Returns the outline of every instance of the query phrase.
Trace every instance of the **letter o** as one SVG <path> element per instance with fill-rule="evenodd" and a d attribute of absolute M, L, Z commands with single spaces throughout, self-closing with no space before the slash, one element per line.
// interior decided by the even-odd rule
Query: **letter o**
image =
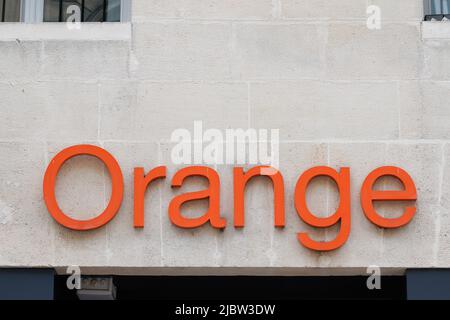
<path fill-rule="evenodd" d="M 121 205 L 123 194 L 123 176 L 119 165 L 114 157 L 105 150 L 99 147 L 91 145 L 75 145 L 67 148 L 58 153 L 51 161 L 44 175 L 43 190 L 44 198 L 48 211 L 57 222 L 70 229 L 82 231 L 90 230 L 98 228 L 104 225 L 114 218 Z M 101 214 L 94 218 L 87 220 L 80 220 L 72 219 L 63 212 L 58 205 L 55 194 L 55 184 L 58 172 L 66 161 L 78 155 L 88 155 L 96 157 L 104 163 L 108 169 L 111 176 L 112 184 L 112 189 L 111 198 L 107 207 Z"/>

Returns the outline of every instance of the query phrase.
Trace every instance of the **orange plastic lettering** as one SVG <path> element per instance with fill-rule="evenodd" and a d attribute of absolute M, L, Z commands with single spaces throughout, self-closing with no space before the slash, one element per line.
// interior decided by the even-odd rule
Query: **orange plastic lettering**
<path fill-rule="evenodd" d="M 166 166 L 161 166 L 153 169 L 146 175 L 144 173 L 144 169 L 140 167 L 134 168 L 134 228 L 144 228 L 144 206 L 145 208 L 144 199 L 145 193 L 150 183 L 155 180 L 166 177 Z"/>
<path fill-rule="evenodd" d="M 44 199 L 49 212 L 56 221 L 62 225 L 68 228 L 81 231 L 95 229 L 104 225 L 114 218 L 121 205 L 123 194 L 123 176 L 119 165 L 113 156 L 105 150 L 99 147 L 91 145 L 77 145 L 66 148 L 56 155 L 51 161 L 44 175 L 43 189 Z M 72 219 L 63 212 L 58 205 L 55 195 L 55 184 L 58 173 L 63 164 L 68 160 L 78 155 L 88 155 L 96 157 L 103 162 L 108 169 L 111 176 L 112 186 L 112 191 L 111 198 L 107 207 L 99 216 L 89 220 L 80 220 Z"/>
<path fill-rule="evenodd" d="M 341 168 L 340 172 L 325 166 L 318 166 L 310 169 L 303 173 L 296 184 L 295 193 L 295 205 L 297 212 L 304 222 L 315 227 L 324 228 L 332 226 L 340 221 L 340 230 L 338 235 L 333 241 L 327 242 L 317 242 L 311 239 L 307 233 L 298 233 L 298 239 L 301 244 L 310 249 L 318 251 L 329 251 L 334 250 L 342 246 L 348 238 L 350 232 L 351 224 L 350 197 L 350 168 Z M 339 192 L 340 198 L 339 206 L 334 214 L 325 218 L 320 218 L 313 215 L 308 209 L 306 201 L 306 191 L 311 180 L 320 176 L 327 176 L 334 180 L 337 186 Z"/>
<path fill-rule="evenodd" d="M 267 176 L 272 180 L 274 193 L 274 225 L 277 227 L 285 227 L 285 208 L 284 185 L 284 181 L 280 172 L 274 168 L 267 166 L 258 166 L 251 169 L 244 173 L 243 168 L 239 167 L 234 168 L 234 227 L 244 227 L 245 223 L 244 210 L 245 212 L 245 189 L 246 185 L 250 179 L 256 176 Z"/>
<path fill-rule="evenodd" d="M 385 228 L 397 228 L 405 225 L 411 221 L 415 214 L 416 210 L 415 206 L 406 207 L 402 216 L 398 218 L 385 218 L 379 215 L 375 210 L 373 206 L 373 201 L 394 201 L 417 200 L 417 195 L 416 188 L 413 181 L 406 171 L 400 168 L 391 166 L 384 166 L 386 167 L 381 167 L 371 172 L 364 181 L 361 191 L 361 205 L 366 216 L 370 221 L 378 226 Z M 398 178 L 404 186 L 404 190 L 392 191 L 377 191 L 373 190 L 373 186 L 378 179 L 383 176 L 392 176 Z"/>
<path fill-rule="evenodd" d="M 220 178 L 216 171 L 210 168 L 201 166 L 194 166 L 180 169 L 172 179 L 172 187 L 180 187 L 183 183 L 184 179 L 189 176 L 202 176 L 208 179 L 209 183 L 209 188 L 201 191 L 186 193 L 173 198 L 169 205 L 169 216 L 173 224 L 182 228 L 196 228 L 210 221 L 211 225 L 215 228 L 221 229 L 226 227 L 226 220 L 220 217 Z M 209 198 L 209 211 L 202 216 L 197 218 L 187 218 L 183 217 L 180 211 L 183 203 L 190 201 L 198 200 Z"/>

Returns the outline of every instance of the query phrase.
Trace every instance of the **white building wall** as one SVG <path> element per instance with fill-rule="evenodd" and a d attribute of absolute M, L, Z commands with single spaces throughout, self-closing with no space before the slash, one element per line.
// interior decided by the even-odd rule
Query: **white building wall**
<path fill-rule="evenodd" d="M 87 24 L 77 31 L 58 24 L 23 25 L 0 24 L 0 266 L 56 266 L 79 265 L 100 273 L 193 273 L 197 272 L 254 274 L 323 273 L 327 274 L 360 273 L 369 265 L 378 265 L 393 273 L 408 267 L 450 267 L 450 148 L 450 27 L 444 23 L 423 23 L 423 3 L 419 0 L 133 0 L 132 24 Z M 246 203 L 246 226 L 242 231 L 233 228 L 232 166 L 218 166 L 222 184 L 222 214 L 229 223 L 224 232 L 206 226 L 193 230 L 180 229 L 171 224 L 167 214 L 167 206 L 174 193 L 170 187 L 170 179 L 180 166 L 170 163 L 170 133 L 177 128 L 192 129 L 194 120 L 202 120 L 205 128 L 251 128 L 280 129 L 280 169 L 285 177 L 287 226 L 283 230 L 274 229 L 271 184 L 261 179 L 249 186 Z M 122 207 L 115 219 L 101 229 L 85 232 L 71 231 L 57 224 L 48 213 L 42 198 L 42 177 L 51 158 L 66 146 L 89 143 L 101 146 L 113 154 L 121 165 L 125 179 L 125 192 Z M 351 166 L 352 228 L 348 242 L 340 249 L 327 253 L 312 252 L 298 243 L 295 233 L 307 230 L 317 240 L 334 238 L 337 229 L 318 230 L 305 225 L 297 216 L 293 203 L 294 186 L 300 173 L 315 165 Z M 418 189 L 417 214 L 411 223 L 399 229 L 385 230 L 376 227 L 365 218 L 359 203 L 359 191 L 366 174 L 382 165 L 397 165 L 407 170 L 414 180 Z M 109 198 L 109 178 L 101 163 L 94 159 L 82 157 L 69 161 L 59 176 L 57 196 L 63 210 L 79 218 L 91 217 L 102 211 Z M 144 166 L 147 170 L 161 164 L 168 165 L 168 178 L 155 184 L 146 194 L 146 227 L 142 230 L 133 229 L 132 167 Z M 331 183 L 320 178 L 311 188 L 309 204 L 313 212 L 324 215 L 334 212 L 337 194 Z M 380 30 L 369 30 L 366 25 L 367 5 L 380 5 L 382 17 Z M 400 212 L 402 206 L 383 204 L 377 207 L 382 212 Z M 187 206 L 186 215 L 205 211 L 206 205 Z M 198 189 L 202 182 L 187 184 L 183 191 Z M 201 267 L 197 269 L 170 269 L 166 267 Z M 384 181 L 383 188 L 392 187 L 391 181 Z"/>

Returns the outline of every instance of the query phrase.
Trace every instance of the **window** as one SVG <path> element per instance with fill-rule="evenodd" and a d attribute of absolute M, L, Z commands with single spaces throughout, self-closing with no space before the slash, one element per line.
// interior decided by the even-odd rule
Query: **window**
<path fill-rule="evenodd" d="M 20 11 L 21 7 L 20 4 L 21 4 L 20 0 L 0 0 L 0 22 L 19 22 L 20 20 Z"/>
<path fill-rule="evenodd" d="M 450 20 L 450 0 L 425 0 L 425 14 L 426 12 L 425 20 L 428 21 L 435 21 Z"/>
<path fill-rule="evenodd" d="M 81 22 L 120 22 L 121 14 L 121 0 L 79 0 L 75 1 L 71 0 L 45 0 L 44 5 L 44 13 L 43 22 L 59 22 L 66 21 L 69 16 L 73 14 L 71 10 L 70 11 L 71 6 L 75 6 L 79 8 L 81 17 Z"/>
<path fill-rule="evenodd" d="M 434 0 L 432 1 L 431 2 L 431 13 L 434 14 L 449 14 L 450 2 L 450 0 Z"/>
<path fill-rule="evenodd" d="M 79 13 L 79 18 L 81 22 L 125 22 L 130 20 L 131 6 L 131 0 L 0 0 L 0 22 L 24 22 L 28 23 L 51 22 L 64 22 L 76 13 Z"/>

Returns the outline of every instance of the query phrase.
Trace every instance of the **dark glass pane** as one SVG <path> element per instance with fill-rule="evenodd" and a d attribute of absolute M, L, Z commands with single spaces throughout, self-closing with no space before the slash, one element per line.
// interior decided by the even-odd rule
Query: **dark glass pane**
<path fill-rule="evenodd" d="M 111 22 L 120 22 L 121 10 L 121 0 L 108 0 L 107 2 L 107 6 L 106 21 Z"/>
<path fill-rule="evenodd" d="M 432 4 L 431 6 L 432 14 L 439 14 L 440 12 L 440 0 L 431 0 Z"/>
<path fill-rule="evenodd" d="M 431 7 L 432 11 L 432 14 L 446 14 L 450 13 L 450 0 L 432 0 L 431 3 L 432 3 Z"/>
<path fill-rule="evenodd" d="M 59 22 L 60 6 L 61 1 L 59 0 L 45 0 L 44 5 L 44 22 Z"/>
<path fill-rule="evenodd" d="M 20 0 L 3 0 L 5 1 L 4 5 L 4 9 L 5 11 L 1 13 L 4 17 L 4 22 L 19 22 L 20 20 Z"/>
<path fill-rule="evenodd" d="M 69 7 L 74 5 L 79 8 L 80 16 L 79 18 L 81 22 L 82 17 L 81 14 L 82 0 L 45 0 L 44 9 L 44 22 L 66 22 L 69 17 L 73 16 L 74 12 L 75 11 L 71 10 L 67 11 Z"/>
<path fill-rule="evenodd" d="M 56 22 L 60 21 L 65 22 L 69 17 L 73 15 L 72 11 L 67 14 L 67 9 L 73 5 L 77 5 L 80 9 L 80 13 L 83 9 L 81 20 L 87 22 L 101 22 L 105 21 L 116 22 L 120 22 L 121 4 L 121 0 L 45 0 L 44 5 L 44 22 Z M 82 6 L 84 2 L 84 11 Z"/>
<path fill-rule="evenodd" d="M 75 13 L 71 10 L 67 11 L 70 6 L 77 6 L 79 9 L 80 16 L 79 18 L 81 22 L 82 20 L 82 0 L 65 0 L 63 1 L 62 10 L 62 20 L 63 22 L 67 21 L 69 17 L 70 17 Z"/>
<path fill-rule="evenodd" d="M 105 1 L 103 0 L 85 0 L 84 21 L 89 22 L 100 22 L 104 21 L 104 11 Z"/>
<path fill-rule="evenodd" d="M 3 10 L 4 0 L 0 0 L 0 22 L 3 22 Z"/>

